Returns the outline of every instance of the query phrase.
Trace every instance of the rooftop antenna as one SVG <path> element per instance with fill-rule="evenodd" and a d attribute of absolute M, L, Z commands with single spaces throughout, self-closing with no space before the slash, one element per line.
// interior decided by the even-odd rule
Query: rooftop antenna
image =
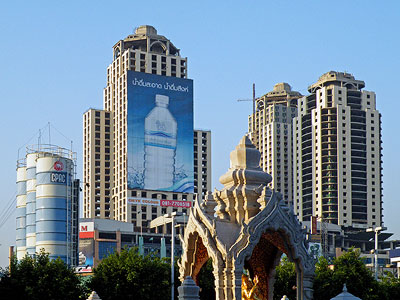
<path fill-rule="evenodd" d="M 41 139 L 41 129 L 39 129 L 38 142 L 38 151 L 40 149 Z"/>
<path fill-rule="evenodd" d="M 256 99 L 255 92 L 255 83 L 253 83 L 253 95 L 252 99 L 237 99 L 238 103 L 240 101 L 252 101 L 253 103 L 253 107 L 252 124 L 252 131 L 254 135 L 255 127 L 255 103 Z"/>
<path fill-rule="evenodd" d="M 255 131 L 255 83 L 253 83 L 253 125 L 252 123 L 253 127 L 253 134 Z"/>
<path fill-rule="evenodd" d="M 49 137 L 49 145 L 51 145 L 51 133 L 50 122 L 48 122 Z"/>

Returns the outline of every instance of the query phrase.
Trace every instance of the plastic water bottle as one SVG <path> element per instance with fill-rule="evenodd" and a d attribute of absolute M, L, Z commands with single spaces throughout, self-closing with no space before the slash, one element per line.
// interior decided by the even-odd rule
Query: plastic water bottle
<path fill-rule="evenodd" d="M 171 113 L 168 109 L 169 97 L 167 96 L 157 94 L 155 98 L 156 105 L 145 118 L 145 139 L 144 143 L 145 147 L 145 160 L 144 183 L 144 189 L 159 190 L 171 187 L 174 183 L 175 156 L 176 150 L 177 122 Z"/>

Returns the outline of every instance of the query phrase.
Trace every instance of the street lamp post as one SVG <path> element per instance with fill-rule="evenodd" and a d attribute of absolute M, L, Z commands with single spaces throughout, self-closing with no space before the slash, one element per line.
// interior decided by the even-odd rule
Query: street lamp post
<path fill-rule="evenodd" d="M 171 300 L 174 300 L 174 262 L 175 242 L 175 217 L 178 216 L 182 215 L 182 213 L 180 212 L 172 212 L 172 213 L 164 215 L 165 218 L 171 218 L 171 264 Z"/>
<path fill-rule="evenodd" d="M 141 235 L 142 237 L 142 226 L 143 228 L 142 224 L 143 226 L 142 221 L 142 212 L 140 209 L 137 213 L 137 216 L 139 213 L 141 217 L 140 220 Z"/>
<path fill-rule="evenodd" d="M 374 256 L 374 264 L 375 276 L 375 280 L 378 280 L 378 236 L 380 232 L 385 230 L 388 228 L 379 226 L 380 227 L 369 228 L 365 231 L 370 232 L 375 232 L 375 237 Z"/>
<path fill-rule="evenodd" d="M 139 238 L 139 253 L 142 255 L 144 255 L 144 244 L 143 237 L 142 232 L 143 234 L 142 228 L 143 230 L 142 217 L 142 212 L 140 209 L 137 213 L 138 216 L 140 213 L 141 218 L 140 219 L 140 224 L 141 234 Z"/>
<path fill-rule="evenodd" d="M 171 300 L 174 300 L 174 261 L 175 243 L 175 218 L 176 212 L 172 214 L 171 227 L 171 233 L 172 237 L 171 246 Z"/>

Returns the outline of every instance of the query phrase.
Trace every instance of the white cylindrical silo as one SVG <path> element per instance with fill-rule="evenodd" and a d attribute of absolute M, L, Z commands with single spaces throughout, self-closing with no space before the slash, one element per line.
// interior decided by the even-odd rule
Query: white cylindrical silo
<path fill-rule="evenodd" d="M 16 197 L 17 203 L 16 232 L 16 247 L 17 259 L 22 259 L 26 254 L 26 167 L 19 166 L 17 169 L 17 195 Z"/>
<path fill-rule="evenodd" d="M 36 187 L 36 251 L 38 252 L 42 249 L 49 253 L 50 258 L 55 259 L 59 257 L 69 265 L 70 261 L 68 250 L 70 246 L 71 226 L 70 227 L 71 217 L 72 185 L 73 161 L 68 158 L 62 157 L 53 153 L 41 152 L 38 156 L 36 168 L 36 176 L 37 180 Z"/>
<path fill-rule="evenodd" d="M 31 256 L 35 255 L 36 247 L 36 163 L 37 153 L 29 153 L 26 157 L 26 253 Z"/>

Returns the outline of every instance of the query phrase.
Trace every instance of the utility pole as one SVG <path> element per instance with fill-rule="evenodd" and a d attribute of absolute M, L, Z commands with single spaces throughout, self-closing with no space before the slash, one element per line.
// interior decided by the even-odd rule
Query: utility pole
<path fill-rule="evenodd" d="M 11 271 L 11 264 L 13 259 L 14 253 L 14 246 L 10 246 L 9 249 L 9 267 Z"/>
<path fill-rule="evenodd" d="M 164 215 L 164 218 L 171 218 L 171 300 L 174 300 L 174 283 L 175 285 L 174 278 L 174 263 L 175 243 L 175 217 L 177 216 L 181 216 L 183 215 L 182 212 L 172 212 L 172 213 Z"/>
<path fill-rule="evenodd" d="M 175 243 L 175 217 L 176 213 L 174 214 L 172 214 L 171 229 L 172 240 L 171 243 L 171 300 L 174 300 L 174 261 Z"/>
<path fill-rule="evenodd" d="M 253 121 L 253 125 L 252 123 L 253 127 L 253 135 L 255 131 L 255 116 L 256 118 L 255 113 L 255 83 L 253 83 L 253 119 L 252 117 Z"/>

